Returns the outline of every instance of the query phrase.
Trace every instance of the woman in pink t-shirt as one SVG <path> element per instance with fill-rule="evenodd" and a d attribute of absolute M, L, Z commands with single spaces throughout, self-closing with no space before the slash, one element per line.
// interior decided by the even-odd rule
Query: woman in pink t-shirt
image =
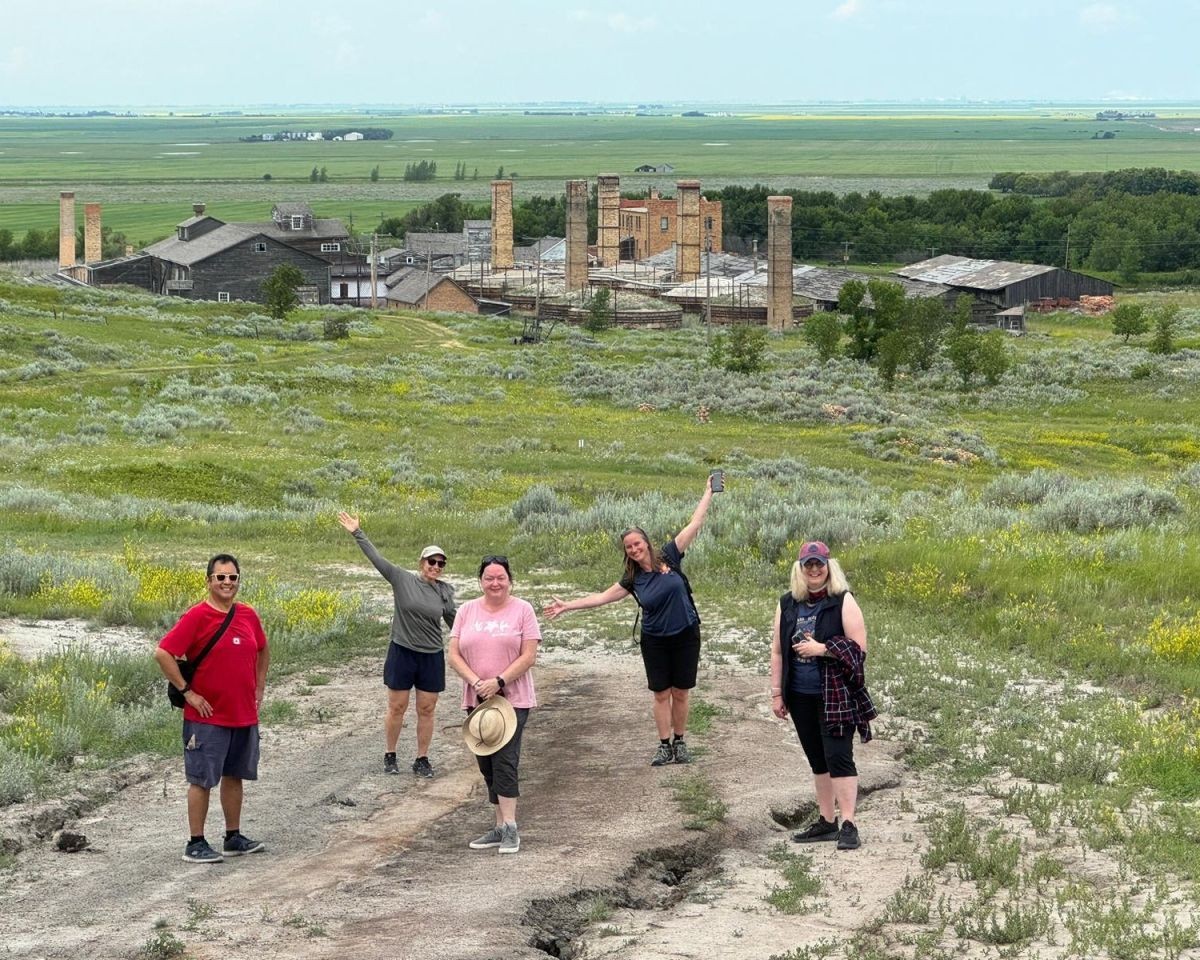
<path fill-rule="evenodd" d="M 506 556 L 486 556 L 480 564 L 479 577 L 483 595 L 460 606 L 451 633 L 448 662 L 464 681 L 463 707 L 469 711 L 485 699 L 503 695 L 516 711 L 517 731 L 505 746 L 490 755 L 476 757 L 488 787 L 489 799 L 495 807 L 495 827 L 469 844 L 471 849 L 497 848 L 500 854 L 517 853 L 520 844 L 516 821 L 517 799 L 519 795 L 518 767 L 523 730 L 530 710 L 537 705 L 532 672 L 541 633 L 534 609 L 528 602 L 511 596 L 512 574 Z"/>

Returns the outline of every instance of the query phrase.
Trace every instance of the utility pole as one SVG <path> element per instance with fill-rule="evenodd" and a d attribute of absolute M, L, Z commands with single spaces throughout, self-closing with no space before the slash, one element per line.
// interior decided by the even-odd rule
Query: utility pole
<path fill-rule="evenodd" d="M 849 258 L 848 254 L 848 250 L 850 243 L 849 241 L 843 241 L 844 250 L 843 253 L 843 262 L 844 264 L 848 263 Z"/>
<path fill-rule="evenodd" d="M 426 255 L 426 285 L 423 300 L 423 309 L 428 310 L 428 297 L 431 278 L 432 244 L 427 242 Z"/>
<path fill-rule="evenodd" d="M 1064 262 L 1064 269 L 1070 269 L 1069 262 L 1070 236 L 1070 222 L 1068 222 L 1066 234 L 1066 238 Z"/>
<path fill-rule="evenodd" d="M 705 232 L 705 267 L 706 289 L 705 321 L 706 327 L 706 344 L 710 338 L 711 316 L 711 228 L 706 223 Z"/>
<path fill-rule="evenodd" d="M 377 233 L 372 233 L 370 251 L 370 256 L 371 260 L 370 267 L 371 300 L 371 307 L 374 311 L 377 307 Z"/>

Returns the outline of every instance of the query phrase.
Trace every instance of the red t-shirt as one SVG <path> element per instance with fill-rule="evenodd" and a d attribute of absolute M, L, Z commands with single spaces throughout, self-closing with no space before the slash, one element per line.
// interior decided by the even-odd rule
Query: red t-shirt
<path fill-rule="evenodd" d="M 267 640 L 257 613 L 249 605 L 238 603 L 232 620 L 222 636 L 205 657 L 191 682 L 192 688 L 212 706 L 213 714 L 204 719 L 189 705 L 184 706 L 184 719 L 228 727 L 243 727 L 257 724 L 256 675 L 259 652 L 267 648 Z M 162 639 L 159 646 L 176 657 L 196 658 L 218 630 L 227 614 L 202 601 L 189 609 Z"/>

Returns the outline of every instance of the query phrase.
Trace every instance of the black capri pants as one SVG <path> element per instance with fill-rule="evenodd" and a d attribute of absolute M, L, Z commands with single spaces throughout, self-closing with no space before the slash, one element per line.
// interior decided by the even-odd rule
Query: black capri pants
<path fill-rule="evenodd" d="M 822 695 L 787 693 L 785 702 L 811 769 L 814 775 L 828 774 L 833 778 L 840 778 L 858 776 L 853 757 L 853 739 L 855 731 L 852 724 L 843 736 L 830 735 L 824 719 Z"/>
<path fill-rule="evenodd" d="M 517 728 L 513 736 L 504 747 L 492 754 L 484 756 L 477 756 L 477 764 L 487 784 L 490 804 L 498 804 L 499 795 L 509 798 L 519 797 L 519 778 L 518 771 L 523 730 L 530 712 L 529 708 L 515 708 Z"/>

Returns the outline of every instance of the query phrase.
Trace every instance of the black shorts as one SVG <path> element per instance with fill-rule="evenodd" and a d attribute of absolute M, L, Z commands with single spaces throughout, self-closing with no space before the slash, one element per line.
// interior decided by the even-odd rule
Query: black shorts
<path fill-rule="evenodd" d="M 411 650 L 391 641 L 384 667 L 384 683 L 390 690 L 407 691 L 415 686 L 418 691 L 440 694 L 445 688 L 445 654 L 441 651 L 425 653 Z"/>
<path fill-rule="evenodd" d="M 676 634 L 664 636 L 641 635 L 641 651 L 645 667 L 649 690 L 656 692 L 661 692 L 670 688 L 681 689 L 693 689 L 696 685 L 701 640 L 699 626 L 695 624 Z"/>
<path fill-rule="evenodd" d="M 231 728 L 186 719 L 183 724 L 185 775 L 188 782 L 207 789 L 216 786 L 224 776 L 245 780 L 256 780 L 259 757 L 259 733 L 257 725 Z"/>

